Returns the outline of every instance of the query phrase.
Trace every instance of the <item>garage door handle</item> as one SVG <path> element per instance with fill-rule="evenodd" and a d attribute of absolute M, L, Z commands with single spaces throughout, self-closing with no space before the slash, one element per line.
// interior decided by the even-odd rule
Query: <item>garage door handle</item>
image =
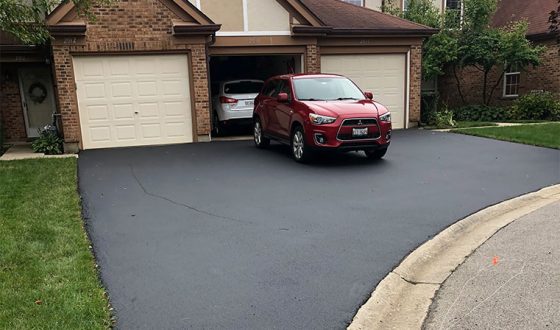
<path fill-rule="evenodd" d="M 136 111 L 133 113 L 137 114 L 140 112 Z"/>

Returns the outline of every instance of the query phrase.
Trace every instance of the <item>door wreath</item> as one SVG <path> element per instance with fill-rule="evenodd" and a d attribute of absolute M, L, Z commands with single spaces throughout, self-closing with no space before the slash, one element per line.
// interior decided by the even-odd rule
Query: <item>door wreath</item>
<path fill-rule="evenodd" d="M 28 91 L 29 97 L 34 103 L 38 103 L 39 104 L 43 102 L 46 99 L 47 95 L 47 90 L 45 86 L 41 83 L 37 82 L 38 83 L 34 83 L 30 86 Z"/>

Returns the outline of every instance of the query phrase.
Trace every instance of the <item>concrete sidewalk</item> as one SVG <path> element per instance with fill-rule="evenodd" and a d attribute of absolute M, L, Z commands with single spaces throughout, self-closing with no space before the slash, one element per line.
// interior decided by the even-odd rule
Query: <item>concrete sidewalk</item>
<path fill-rule="evenodd" d="M 447 278 L 437 293 L 424 325 L 424 329 L 560 329 L 560 202 L 556 202 L 522 217 L 501 230 L 481 246 Z"/>

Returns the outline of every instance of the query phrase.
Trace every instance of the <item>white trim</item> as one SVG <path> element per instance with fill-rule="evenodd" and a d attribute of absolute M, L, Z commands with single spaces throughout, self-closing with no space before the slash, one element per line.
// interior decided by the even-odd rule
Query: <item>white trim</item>
<path fill-rule="evenodd" d="M 216 36 L 287 36 L 291 35 L 291 31 L 227 31 L 223 32 L 220 31 L 216 32 Z"/>
<path fill-rule="evenodd" d="M 196 4 L 194 5 L 198 8 L 197 9 L 201 10 L 201 0 L 196 0 Z"/>
<path fill-rule="evenodd" d="M 28 115 L 28 108 L 27 103 L 25 98 L 25 94 L 23 86 L 23 78 L 22 69 L 20 68 L 17 73 L 21 99 L 24 117 L 26 133 L 28 138 L 33 137 L 38 137 L 37 132 L 34 132 L 34 134 L 30 134 L 30 129 Z"/>
<path fill-rule="evenodd" d="M 243 15 L 244 31 L 247 32 L 249 31 L 248 12 L 248 5 L 247 1 L 249 0 L 243 0 Z"/>
<path fill-rule="evenodd" d="M 517 97 L 520 95 L 518 94 L 506 94 L 507 82 L 507 77 L 509 76 L 518 75 L 517 88 L 519 92 L 520 78 L 520 76 L 521 72 L 506 72 L 504 73 L 503 84 L 503 88 L 502 95 L 504 98 Z"/>
<path fill-rule="evenodd" d="M 410 82 L 411 67 L 410 62 L 410 55 L 411 55 L 410 51 L 411 50 L 407 51 L 406 60 L 407 71 L 406 80 L 406 88 L 407 90 L 405 110 L 405 123 L 404 128 L 407 129 L 409 128 L 410 106 L 411 89 Z"/>

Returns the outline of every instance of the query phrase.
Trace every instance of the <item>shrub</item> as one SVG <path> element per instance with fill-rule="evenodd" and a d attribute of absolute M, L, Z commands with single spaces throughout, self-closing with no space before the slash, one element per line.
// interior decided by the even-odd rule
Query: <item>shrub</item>
<path fill-rule="evenodd" d="M 516 119 L 528 120 L 560 120 L 560 101 L 556 100 L 553 94 L 549 92 L 532 92 L 522 96 L 516 100 L 513 106 L 513 110 L 517 117 Z"/>
<path fill-rule="evenodd" d="M 443 109 L 443 110 L 435 112 L 432 113 L 428 122 L 430 126 L 431 125 L 435 126 L 438 128 L 447 128 L 454 127 L 456 123 L 453 119 L 453 112 L 449 110 L 445 109 Z"/>
<path fill-rule="evenodd" d="M 511 108 L 496 107 L 481 105 L 471 105 L 458 108 L 453 110 L 454 118 L 459 121 L 490 121 L 488 122 L 515 119 Z"/>
<path fill-rule="evenodd" d="M 63 141 L 57 134 L 55 129 L 54 131 L 50 126 L 46 126 L 45 128 L 40 131 L 40 135 L 37 139 L 32 142 L 32 148 L 34 152 L 39 152 L 44 153 L 48 155 L 58 154 L 62 154 L 63 149 L 62 145 Z"/>

